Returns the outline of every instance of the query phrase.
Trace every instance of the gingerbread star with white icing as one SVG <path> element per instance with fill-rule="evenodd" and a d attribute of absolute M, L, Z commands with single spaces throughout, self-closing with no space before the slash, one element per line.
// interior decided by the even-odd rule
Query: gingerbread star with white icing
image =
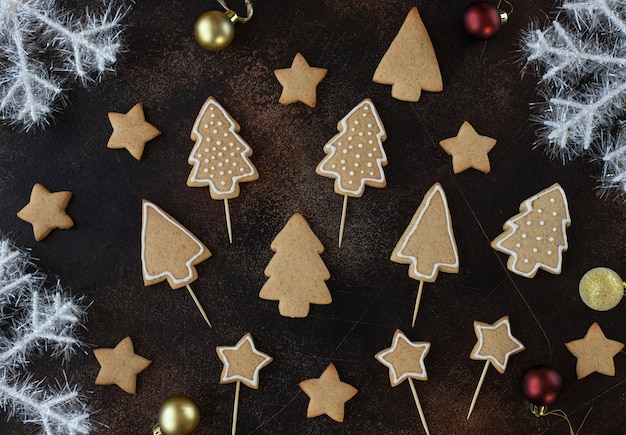
<path fill-rule="evenodd" d="M 250 333 L 246 333 L 238 342 L 235 346 L 219 346 L 215 348 L 220 359 L 224 364 L 219 383 L 224 384 L 236 382 L 241 382 L 251 388 L 255 389 L 259 389 L 259 371 L 274 359 L 266 354 L 257 350 Z"/>

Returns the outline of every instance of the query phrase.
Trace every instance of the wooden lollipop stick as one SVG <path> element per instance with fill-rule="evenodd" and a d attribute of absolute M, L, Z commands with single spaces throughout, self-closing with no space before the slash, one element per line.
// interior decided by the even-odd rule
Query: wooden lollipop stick
<path fill-rule="evenodd" d="M 425 431 L 427 435 L 429 435 L 429 429 L 425 419 L 424 413 L 422 407 L 418 398 L 416 390 L 414 385 L 413 378 L 409 377 L 408 379 L 414 399 L 416 405 L 420 416 L 421 422 Z"/>
<path fill-rule="evenodd" d="M 347 208 L 348 195 L 344 195 L 344 199 L 343 203 L 341 220 L 339 232 L 339 247 L 341 247 L 342 240 L 344 231 Z"/>
<path fill-rule="evenodd" d="M 196 305 L 200 311 L 204 319 L 211 328 L 212 328 L 212 326 L 205 312 L 197 298 L 195 294 L 189 285 L 185 285 L 188 290 Z"/>
<path fill-rule="evenodd" d="M 471 403 L 467 417 L 467 419 L 469 419 L 474 407 L 479 393 L 486 375 L 488 369 L 490 364 L 489 360 L 485 361 L 485 365 L 480 378 L 476 389 Z"/>
<path fill-rule="evenodd" d="M 421 299 L 424 283 L 424 281 L 420 280 L 420 282 L 417 294 L 414 310 L 412 322 L 412 327 L 414 327 L 419 306 Z"/>
<path fill-rule="evenodd" d="M 229 238 L 229 241 L 232 245 L 232 230 L 230 212 L 229 208 L 228 199 L 224 199 L 224 204 L 226 220 L 228 234 Z"/>
<path fill-rule="evenodd" d="M 234 403 L 233 418 L 232 425 L 232 435 L 236 434 L 237 419 L 238 411 L 238 404 L 239 400 L 240 386 L 241 382 L 237 380 L 236 385 L 236 387 Z"/>

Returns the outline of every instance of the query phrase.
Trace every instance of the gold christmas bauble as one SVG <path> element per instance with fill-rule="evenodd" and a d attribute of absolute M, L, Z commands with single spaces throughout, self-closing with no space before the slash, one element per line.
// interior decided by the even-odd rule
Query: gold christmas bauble
<path fill-rule="evenodd" d="M 159 425 L 163 434 L 168 435 L 190 435 L 198 426 L 200 418 L 199 410 L 195 403 L 188 398 L 181 396 L 177 396 L 169 399 L 163 403 L 159 411 Z"/>
<path fill-rule="evenodd" d="M 235 30 L 233 20 L 236 20 L 236 13 L 228 14 L 232 11 L 223 12 L 215 10 L 211 10 L 202 14 L 197 20 L 194 27 L 194 32 L 195 38 L 199 45 L 203 48 L 210 51 L 219 51 L 223 50 L 229 46 L 234 38 Z"/>
<path fill-rule="evenodd" d="M 598 311 L 606 311 L 611 309 L 619 304 L 624 294 L 624 283 L 619 275 L 614 271 L 605 267 L 598 267 L 590 270 L 581 278 L 579 285 L 579 293 L 584 303 L 591 308 Z"/>

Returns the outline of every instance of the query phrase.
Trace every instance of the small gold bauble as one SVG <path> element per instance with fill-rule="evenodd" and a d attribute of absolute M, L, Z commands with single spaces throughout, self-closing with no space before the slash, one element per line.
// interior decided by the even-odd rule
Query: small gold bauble
<path fill-rule="evenodd" d="M 197 20 L 194 27 L 194 32 L 195 38 L 199 45 L 203 48 L 210 51 L 219 51 L 223 50 L 229 46 L 233 40 L 235 31 L 234 24 L 238 16 L 231 11 L 223 12 L 215 10 L 211 10 L 202 14 Z"/>
<path fill-rule="evenodd" d="M 584 303 L 591 308 L 598 311 L 606 311 L 611 309 L 619 304 L 624 294 L 624 283 L 619 275 L 614 271 L 608 268 L 602 267 L 598 267 L 590 270 L 581 278 L 579 285 L 579 293 Z"/>
<path fill-rule="evenodd" d="M 195 403 L 188 398 L 181 396 L 177 396 L 169 399 L 163 403 L 159 411 L 159 425 L 164 435 L 191 435 L 198 425 L 200 418 L 199 410 Z"/>

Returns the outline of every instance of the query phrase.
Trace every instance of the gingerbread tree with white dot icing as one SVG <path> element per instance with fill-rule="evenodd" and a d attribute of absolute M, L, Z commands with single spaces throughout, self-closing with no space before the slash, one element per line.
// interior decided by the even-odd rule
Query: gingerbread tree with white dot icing
<path fill-rule="evenodd" d="M 507 221 L 503 226 L 504 232 L 491 242 L 491 247 L 510 256 L 507 263 L 508 269 L 517 274 L 532 279 L 540 268 L 554 274 L 560 274 L 562 265 L 562 254 L 568 247 L 566 229 L 571 223 L 566 195 L 561 186 L 557 183 L 529 198 L 520 205 L 520 213 Z"/>
<path fill-rule="evenodd" d="M 239 196 L 239 182 L 248 182 L 258 179 L 258 172 L 248 157 L 252 155 L 252 149 L 238 133 L 240 129 L 239 125 L 230 115 L 213 97 L 209 97 L 204 104 L 199 113 L 192 128 L 191 139 L 196 142 L 187 160 L 193 166 L 186 184 L 191 187 L 209 187 L 212 199 L 224 200 L 229 239 L 232 244 L 232 233 L 228 200 Z"/>
<path fill-rule="evenodd" d="M 335 178 L 334 189 L 337 194 L 343 195 L 344 199 L 339 238 L 339 246 L 341 246 L 348 197 L 362 197 L 365 186 L 382 188 L 387 185 L 383 168 L 387 163 L 387 159 L 382 143 L 386 138 L 385 130 L 373 103 L 370 99 L 364 99 L 343 118 L 337 125 L 338 133 L 324 146 L 325 158 L 317 165 L 316 172 L 320 175 L 330 178 Z"/>

